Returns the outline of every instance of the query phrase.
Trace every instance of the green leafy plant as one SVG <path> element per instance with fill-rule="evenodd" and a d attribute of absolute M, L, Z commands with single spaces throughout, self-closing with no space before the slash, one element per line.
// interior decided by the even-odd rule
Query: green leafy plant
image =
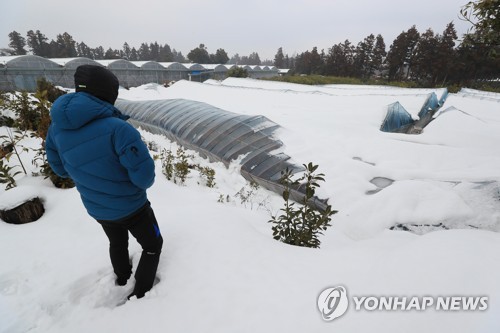
<path fill-rule="evenodd" d="M 2 126 L 13 127 L 14 123 L 14 119 L 3 114 L 2 110 L 6 107 L 9 102 L 9 101 L 6 95 L 3 91 L 0 91 L 0 126 Z"/>
<path fill-rule="evenodd" d="M 171 150 L 163 150 L 161 154 L 162 166 L 163 173 L 164 173 L 168 180 L 173 180 L 174 183 L 184 184 L 191 169 L 194 168 L 189 162 L 189 158 L 193 158 L 193 156 L 186 154 L 185 150 L 179 147 L 174 155 Z"/>
<path fill-rule="evenodd" d="M 5 164 L 3 159 L 0 159 L 0 183 L 5 184 L 6 184 L 6 190 L 8 190 L 17 186 L 16 182 L 14 177 L 22 172 L 18 171 L 14 172 L 13 170 L 15 167 Z"/>
<path fill-rule="evenodd" d="M 48 162 L 46 158 L 46 151 L 43 146 L 36 150 L 36 154 L 32 162 L 33 166 L 39 167 L 39 173 L 33 173 L 34 176 L 42 175 L 45 179 L 49 178 L 55 187 L 65 189 L 69 188 L 73 188 L 75 185 L 74 181 L 70 178 L 64 178 L 59 176 L 53 171 Z"/>
<path fill-rule="evenodd" d="M 0 140 L 2 140 L 1 145 L 3 147 L 11 147 L 12 151 L 5 153 L 4 157 L 8 162 L 12 156 L 12 155 L 16 156 L 20 166 L 25 174 L 28 174 L 20 156 L 20 153 L 29 151 L 29 149 L 21 145 L 20 141 L 28 137 L 26 131 L 23 132 L 19 130 L 12 131 L 9 127 L 7 130 L 7 135 L 0 136 Z"/>
<path fill-rule="evenodd" d="M 176 154 L 176 158 L 177 162 L 174 165 L 174 181 L 179 180 L 181 185 L 185 183 L 187 177 L 190 172 L 190 165 L 188 161 L 188 157 L 192 157 L 191 155 L 187 155 L 185 151 L 180 146 L 177 150 Z"/>
<path fill-rule="evenodd" d="M 192 169 L 194 169 L 199 172 L 200 176 L 204 181 L 204 183 L 207 187 L 212 188 L 216 186 L 215 177 L 215 170 L 207 166 L 205 167 L 192 163 L 193 155 L 187 154 L 185 150 L 181 147 L 178 147 L 175 156 L 171 150 L 163 149 L 160 156 L 162 163 L 162 172 L 167 178 L 177 184 L 183 185 Z"/>
<path fill-rule="evenodd" d="M 207 166 L 208 167 L 202 167 L 198 165 L 196 167 L 199 172 L 200 172 L 200 176 L 205 180 L 205 185 L 210 188 L 214 188 L 216 184 L 215 181 L 215 171 L 214 169 Z"/>
<path fill-rule="evenodd" d="M 227 71 L 227 77 L 231 77 L 244 78 L 248 77 L 249 75 L 247 70 L 243 68 L 235 66 Z"/>
<path fill-rule="evenodd" d="M 53 103 L 59 97 L 65 94 L 66 94 L 66 92 L 58 88 L 52 83 L 48 81 L 44 78 L 42 77 L 37 80 L 37 92 L 45 92 L 48 102 Z"/>
<path fill-rule="evenodd" d="M 164 148 L 161 154 L 162 168 L 163 173 L 167 178 L 168 180 L 172 180 L 174 172 L 174 163 L 175 157 L 172 152 L 171 150 L 166 150 Z"/>
<path fill-rule="evenodd" d="M 36 125 L 36 131 L 31 135 L 42 139 L 42 144 L 40 148 L 36 150 L 36 155 L 32 162 L 36 166 L 40 167 L 40 174 L 50 179 L 54 186 L 58 188 L 73 188 L 75 185 L 72 179 L 60 177 L 52 170 L 46 158 L 45 141 L 51 121 L 50 114 L 50 109 L 54 100 L 65 93 L 57 88 L 51 83 L 43 79 L 37 81 L 37 91 L 34 95 L 33 105 L 38 115 L 38 122 Z"/>
<path fill-rule="evenodd" d="M 14 126 L 22 130 L 36 130 L 39 122 L 39 114 L 34 106 L 34 103 L 31 97 L 25 90 L 19 93 L 15 93 L 15 97 L 9 101 L 8 101 L 6 106 L 14 112 L 16 116 L 15 122 Z"/>
<path fill-rule="evenodd" d="M 295 180 L 292 179 L 292 173 L 288 168 L 283 172 L 280 181 L 284 188 L 283 195 L 284 203 L 284 207 L 280 209 L 283 213 L 278 216 L 272 215 L 269 221 L 272 224 L 273 238 L 287 244 L 315 248 L 319 248 L 320 244 L 319 236 L 330 226 L 331 216 L 337 212 L 332 210 L 329 204 L 323 212 L 314 209 L 310 203 L 314 196 L 320 181 L 324 181 L 324 174 L 320 173 L 316 174 L 318 166 L 311 163 L 304 165 L 306 170 L 303 176 Z M 298 187 L 299 185 L 304 186 L 305 194 L 300 202 L 298 206 L 291 200 L 290 195 L 292 188 Z"/>

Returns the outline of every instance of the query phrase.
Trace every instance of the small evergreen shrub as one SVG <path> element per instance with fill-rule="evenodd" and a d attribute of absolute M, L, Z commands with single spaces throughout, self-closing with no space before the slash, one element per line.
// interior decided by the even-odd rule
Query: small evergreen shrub
<path fill-rule="evenodd" d="M 37 92 L 45 92 L 47 99 L 50 103 L 54 103 L 55 100 L 59 97 L 65 94 L 66 94 L 66 92 L 58 88 L 52 83 L 48 81 L 44 78 L 42 77 L 37 80 Z"/>
<path fill-rule="evenodd" d="M 5 152 L 2 157 L 9 161 L 12 156 L 16 156 L 20 166 L 25 174 L 27 174 L 25 167 L 20 156 L 23 152 L 29 151 L 29 149 L 20 144 L 20 141 L 28 137 L 26 131 L 23 132 L 19 130 L 15 130 L 7 129 L 7 135 L 0 136 L 1 141 L 0 146 L 6 147 L 1 150 Z M 3 150 L 6 148 L 8 150 Z"/>
<path fill-rule="evenodd" d="M 190 165 L 188 161 L 188 157 L 192 157 L 191 155 L 187 155 L 185 151 L 180 146 L 177 150 L 176 154 L 176 158 L 177 162 L 174 165 L 174 183 L 178 179 L 181 185 L 185 183 L 187 177 L 190 172 Z"/>
<path fill-rule="evenodd" d="M 205 185 L 210 188 L 215 187 L 215 170 L 209 167 L 203 167 L 198 164 L 193 164 L 191 160 L 195 157 L 188 154 L 182 147 L 178 147 L 175 156 L 171 150 L 163 149 L 160 156 L 162 163 L 162 172 L 168 180 L 170 180 L 181 185 L 185 184 L 188 175 L 193 169 L 199 172 L 200 177 L 204 180 Z"/>
<path fill-rule="evenodd" d="M 197 168 L 200 173 L 200 175 L 205 181 L 205 185 L 210 188 L 214 188 L 216 184 L 215 181 L 215 171 L 213 168 L 207 167 L 202 167 L 198 165 L 197 164 Z"/>
<path fill-rule="evenodd" d="M 234 77 L 241 78 L 245 78 L 249 76 L 247 70 L 243 68 L 235 66 L 227 71 L 227 77 Z"/>
<path fill-rule="evenodd" d="M 320 212 L 312 208 L 310 201 L 315 195 L 316 189 L 320 187 L 319 182 L 324 180 L 324 173 L 315 174 L 318 165 L 309 164 L 304 166 L 306 170 L 305 174 L 297 180 L 292 180 L 292 172 L 287 169 L 283 172 L 280 181 L 284 188 L 283 194 L 284 206 L 281 210 L 282 214 L 278 216 L 272 215 L 269 221 L 272 224 L 273 238 L 287 244 L 315 248 L 319 248 L 320 244 L 319 236 L 330 226 L 331 216 L 337 212 L 332 210 L 329 204 L 324 212 Z M 304 180 L 305 194 L 298 207 L 290 198 L 290 190 L 300 185 Z"/>
<path fill-rule="evenodd" d="M 166 177 L 168 180 L 172 180 L 174 171 L 174 160 L 175 158 L 171 150 L 166 150 L 164 149 L 161 154 L 162 168 L 163 173 Z"/>
<path fill-rule="evenodd" d="M 7 108 L 11 109 L 15 114 L 17 118 L 15 120 L 14 126 L 22 130 L 32 130 L 36 131 L 40 116 L 39 115 L 34 106 L 33 101 L 30 96 L 26 91 L 19 93 L 15 93 L 15 98 L 14 98 L 6 103 Z"/>
<path fill-rule="evenodd" d="M 21 171 L 18 171 L 14 172 L 13 170 L 15 167 L 10 166 L 6 164 L 5 164 L 3 159 L 0 159 L 0 183 L 5 184 L 6 184 L 6 190 L 8 190 L 17 186 L 16 182 L 14 178 L 17 175 L 21 173 Z"/>

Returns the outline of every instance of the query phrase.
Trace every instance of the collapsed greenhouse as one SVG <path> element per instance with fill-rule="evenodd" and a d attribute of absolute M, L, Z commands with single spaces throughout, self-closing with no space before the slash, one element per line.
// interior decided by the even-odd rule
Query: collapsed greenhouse
<path fill-rule="evenodd" d="M 280 181 L 283 171 L 287 169 L 294 173 L 306 170 L 301 166 L 293 164 L 289 156 L 276 150 L 282 147 L 283 143 L 272 135 L 280 126 L 262 115 L 251 116 L 236 114 L 202 102 L 182 99 L 176 99 L 145 101 L 131 101 L 119 99 L 115 104 L 123 113 L 131 117 L 130 122 L 134 125 L 156 134 L 161 134 L 185 147 L 195 150 L 202 156 L 211 160 L 223 162 L 227 166 L 234 160 L 242 158 L 240 162 L 242 176 L 268 189 L 281 194 L 284 188 Z M 305 188 L 299 186 L 290 190 L 290 197 L 297 201 L 303 201 Z M 320 210 L 325 210 L 328 202 L 315 197 L 309 203 Z"/>
<path fill-rule="evenodd" d="M 228 71 L 237 65 L 209 64 L 187 64 L 175 62 L 135 61 L 129 61 L 124 59 L 102 60 L 94 60 L 87 58 L 65 58 L 49 59 L 33 55 L 12 56 L 0 57 L 0 89 L 5 91 L 16 90 L 36 91 L 36 80 L 43 78 L 56 85 L 68 88 L 74 88 L 73 76 L 76 69 L 79 65 L 90 64 L 104 66 L 114 73 L 119 79 L 121 86 L 128 88 L 150 83 L 166 84 L 172 81 L 189 80 L 201 82 L 207 79 L 224 79 Z M 277 76 L 279 72 L 275 66 L 244 66 L 251 78 L 261 78 Z"/>

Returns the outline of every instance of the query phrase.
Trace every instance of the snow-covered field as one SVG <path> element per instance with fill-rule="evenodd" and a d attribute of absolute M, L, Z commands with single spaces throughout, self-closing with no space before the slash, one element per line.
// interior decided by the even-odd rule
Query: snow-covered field
<path fill-rule="evenodd" d="M 221 163 L 209 164 L 216 172 L 216 189 L 200 186 L 194 173 L 184 187 L 165 180 L 158 160 L 156 182 L 148 192 L 165 240 L 158 274 L 161 280 L 145 298 L 116 306 L 133 287 L 133 278 L 126 287 L 116 287 L 109 260 L 107 240 L 99 225 L 86 214 L 75 189 L 60 190 L 38 177 L 18 178 L 18 188 L 7 191 L 0 189 L 0 209 L 13 204 L 19 197 L 37 194 L 44 199 L 46 213 L 38 222 L 22 225 L 0 224 L 0 332 L 430 332 L 500 332 L 500 326 L 500 145 L 500 95 L 470 90 L 450 95 L 435 120 L 419 135 L 393 134 L 379 131 L 388 105 L 398 100 L 415 118 L 430 91 L 441 97 L 442 90 L 339 85 L 315 87 L 245 79 L 229 79 L 202 83 L 181 81 L 168 88 L 152 84 L 120 91 L 120 98 L 134 100 L 181 98 L 201 101 L 232 112 L 249 115 L 264 115 L 283 127 L 275 134 L 284 144 L 282 150 L 298 164 L 314 162 L 327 177 L 318 196 L 330 198 L 330 204 L 340 212 L 332 217 L 332 226 L 321 239 L 321 249 L 297 248 L 272 240 L 269 218 L 282 207 L 281 195 L 259 189 L 245 205 L 235 194 L 250 187 L 239 173 L 237 162 L 227 170 Z M 326 287 L 345 286 L 349 296 L 383 296 L 414 297 L 464 296 L 488 297 L 488 309 L 484 311 L 417 309 L 410 311 L 358 310 L 351 300 L 347 314 L 330 322 L 324 321 L 317 306 L 317 297 Z M 158 136 L 143 132 L 144 138 L 172 151 L 176 145 Z M 395 225 L 418 226 L 418 234 L 388 229 Z M 140 246 L 131 239 L 131 253 L 136 266 L 140 255 Z M 26 165 L 30 165 L 30 155 L 25 153 Z M 384 177 L 394 182 L 376 182 Z M 231 200 L 220 203 L 220 196 Z"/>

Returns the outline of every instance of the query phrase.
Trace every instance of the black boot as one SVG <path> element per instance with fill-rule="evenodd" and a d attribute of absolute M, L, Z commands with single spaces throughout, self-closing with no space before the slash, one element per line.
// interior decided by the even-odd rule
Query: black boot
<path fill-rule="evenodd" d="M 158 265 L 161 252 L 153 252 L 143 251 L 135 275 L 136 282 L 133 293 L 128 296 L 128 300 L 135 295 L 138 299 L 144 297 L 145 293 L 149 291 L 153 286 L 157 280 L 156 273 Z"/>
<path fill-rule="evenodd" d="M 128 275 L 120 276 L 116 278 L 115 283 L 118 286 L 124 286 L 128 283 L 127 282 L 131 275 L 131 269 Z"/>

